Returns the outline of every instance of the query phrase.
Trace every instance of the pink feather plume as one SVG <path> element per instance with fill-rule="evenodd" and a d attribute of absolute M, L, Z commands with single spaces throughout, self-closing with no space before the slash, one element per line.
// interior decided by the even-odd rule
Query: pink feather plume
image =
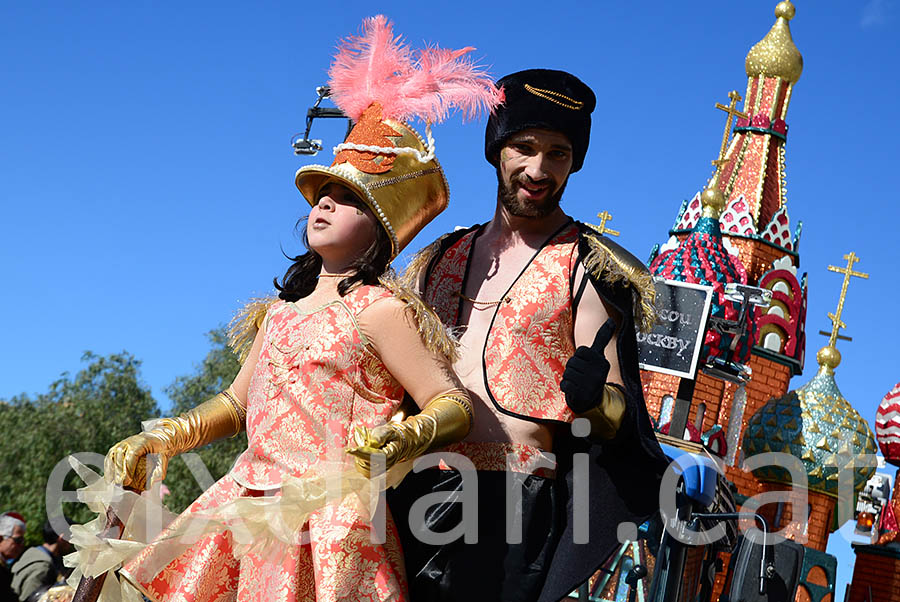
<path fill-rule="evenodd" d="M 474 49 L 470 47 L 457 50 L 441 49 L 436 47 L 415 51 L 393 34 L 392 24 L 382 14 L 364 20 L 362 35 L 349 37 L 341 41 L 329 74 L 333 102 L 355 121 L 374 101 L 382 104 L 382 117 L 408 121 L 415 117 L 433 123 L 442 122 L 455 107 L 468 118 L 493 109 L 503 101 L 502 91 L 496 87 L 488 74 L 466 55 Z"/>

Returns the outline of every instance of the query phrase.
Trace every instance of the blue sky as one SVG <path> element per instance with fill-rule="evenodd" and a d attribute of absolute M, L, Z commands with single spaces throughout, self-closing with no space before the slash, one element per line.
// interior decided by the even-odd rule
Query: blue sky
<path fill-rule="evenodd" d="M 301 250 L 293 225 L 308 209 L 293 185 L 294 170 L 311 160 L 293 156 L 289 138 L 304 127 L 305 112 L 324 77 L 337 39 L 358 30 L 362 18 L 383 11 L 411 43 L 435 42 L 446 47 L 472 46 L 494 76 L 530 67 L 562 68 L 580 75 L 599 95 L 586 167 L 571 179 L 563 205 L 572 216 L 589 221 L 601 210 L 611 211 L 623 244 L 644 259 L 654 244 L 664 242 L 681 202 L 702 188 L 720 144 L 724 115 L 712 107 L 734 89 L 745 91 L 744 57 L 774 22 L 773 0 L 715 3 L 657 1 L 642 2 L 490 3 L 362 3 L 265 2 L 0 3 L 0 120 L 0 204 L 4 234 L 0 238 L 0 307 L 6 338 L 0 354 L 0 398 L 44 391 L 61 373 L 78 371 L 83 350 L 104 354 L 127 350 L 143 361 L 143 378 L 165 406 L 162 388 L 200 362 L 209 347 L 204 333 L 226 322 L 244 299 L 267 292 L 289 264 L 282 254 Z M 881 397 L 900 379 L 894 352 L 900 332 L 895 312 L 898 191 L 894 178 L 900 121 L 897 117 L 900 2 L 894 0 L 798 2 L 791 30 L 806 63 L 789 108 L 787 155 L 788 203 L 792 224 L 802 219 L 801 270 L 809 273 L 807 371 L 792 383 L 795 388 L 813 376 L 815 352 L 826 340 L 814 333 L 831 327 L 824 315 L 836 307 L 841 281 L 826 268 L 852 249 L 863 259 L 854 267 L 871 278 L 852 282 L 843 317 L 853 342 L 839 344 L 844 359 L 836 378 L 845 396 L 871 423 Z M 493 170 L 482 158 L 483 122 L 464 123 L 457 117 L 435 128 L 439 156 L 451 185 L 451 206 L 409 246 L 414 251 L 445 230 L 490 218 L 495 190 Z M 330 146 L 338 141 L 342 127 L 317 123 L 314 134 Z M 849 579 L 852 556 L 841 540 L 839 577 Z M 330 163 L 330 152 L 315 159 Z"/>

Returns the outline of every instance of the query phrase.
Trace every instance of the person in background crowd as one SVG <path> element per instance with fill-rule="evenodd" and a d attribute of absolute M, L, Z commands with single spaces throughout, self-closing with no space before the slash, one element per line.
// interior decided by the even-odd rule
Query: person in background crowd
<path fill-rule="evenodd" d="M 0 515 L 0 602 L 13 602 L 17 599 L 11 588 L 12 575 L 10 569 L 10 564 L 20 557 L 24 548 L 25 523 L 20 514 L 10 512 Z"/>
<path fill-rule="evenodd" d="M 27 549 L 12 567 L 12 589 L 20 601 L 24 602 L 38 590 L 56 583 L 65 571 L 62 562 L 62 557 L 70 551 L 71 547 L 64 535 L 56 532 L 48 520 L 43 527 L 43 534 L 44 544 Z"/>

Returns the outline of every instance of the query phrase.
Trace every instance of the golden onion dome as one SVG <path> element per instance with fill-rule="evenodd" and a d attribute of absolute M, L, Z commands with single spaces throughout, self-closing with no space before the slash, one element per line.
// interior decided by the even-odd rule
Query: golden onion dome
<path fill-rule="evenodd" d="M 796 83 L 800 78 L 803 67 L 803 61 L 802 56 L 792 40 L 789 24 L 795 13 L 795 7 L 790 1 L 785 0 L 778 3 L 775 10 L 777 20 L 766 36 L 751 49 L 746 58 L 745 67 L 748 77 L 764 76 L 773 78 L 778 77 L 791 83 Z"/>
<path fill-rule="evenodd" d="M 790 454 L 801 460 L 807 473 L 808 489 L 835 497 L 839 495 L 838 483 L 840 470 L 852 471 L 854 491 L 859 491 L 875 471 L 875 466 L 864 464 L 863 457 L 876 454 L 875 438 L 867 423 L 842 395 L 834 379 L 834 370 L 840 362 L 840 355 L 834 347 L 829 345 L 820 350 L 817 356 L 819 370 L 810 382 L 780 398 L 770 400 L 751 417 L 744 435 L 743 446 L 746 457 L 766 452 L 778 452 Z M 777 466 L 763 466 L 753 472 L 760 480 L 790 484 L 791 480 L 788 469 Z"/>

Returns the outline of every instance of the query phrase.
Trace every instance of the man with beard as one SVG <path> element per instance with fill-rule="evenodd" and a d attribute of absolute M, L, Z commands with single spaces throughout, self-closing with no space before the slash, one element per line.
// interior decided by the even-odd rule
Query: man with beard
<path fill-rule="evenodd" d="M 619 523 L 641 523 L 657 509 L 659 480 L 667 463 L 654 437 L 642 396 L 637 362 L 635 324 L 647 327 L 652 311 L 653 283 L 645 266 L 621 247 L 565 214 L 559 205 L 569 176 L 581 168 L 588 145 L 595 94 L 575 76 L 561 71 L 537 69 L 515 73 L 500 79 L 507 100 L 490 118 L 486 129 L 485 156 L 498 172 L 497 210 L 489 223 L 448 234 L 422 251 L 410 264 L 406 276 L 446 325 L 459 333 L 459 358 L 453 367 L 469 391 L 475 407 L 474 426 L 465 441 L 449 446 L 430 468 L 411 473 L 388 499 L 403 540 L 412 600 L 559 600 L 591 575 L 618 545 Z"/>

